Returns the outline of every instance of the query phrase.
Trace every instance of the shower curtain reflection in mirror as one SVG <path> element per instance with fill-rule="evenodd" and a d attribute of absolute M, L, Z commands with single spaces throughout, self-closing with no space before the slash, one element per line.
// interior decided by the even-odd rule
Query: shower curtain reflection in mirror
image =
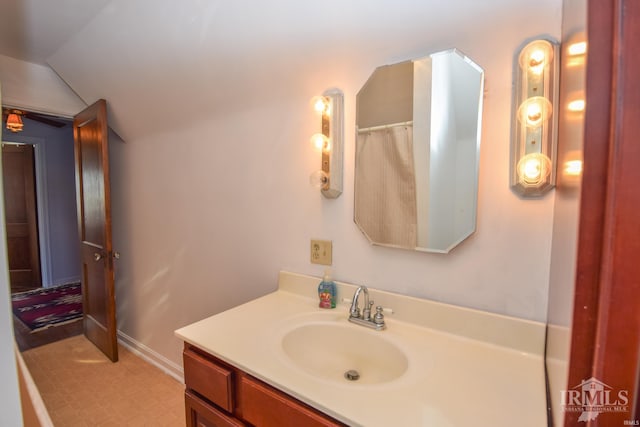
<path fill-rule="evenodd" d="M 413 149 L 413 130 L 411 125 L 402 124 L 395 126 L 384 126 L 378 129 L 362 130 L 357 134 L 356 149 L 355 200 L 355 216 L 356 222 L 374 242 L 391 246 L 414 249 L 417 244 L 417 219 L 416 186 Z"/>

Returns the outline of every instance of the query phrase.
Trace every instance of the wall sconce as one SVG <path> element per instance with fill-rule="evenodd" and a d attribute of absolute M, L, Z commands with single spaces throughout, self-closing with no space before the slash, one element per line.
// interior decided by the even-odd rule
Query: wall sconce
<path fill-rule="evenodd" d="M 555 186 L 556 176 L 557 113 L 555 106 L 557 105 L 558 43 L 548 39 L 539 39 L 527 43 L 520 51 L 514 66 L 514 109 L 512 121 L 511 172 L 511 188 L 522 197 L 535 197 L 543 195 Z"/>
<path fill-rule="evenodd" d="M 311 138 L 311 142 L 314 148 L 322 152 L 321 169 L 313 173 L 310 178 L 311 184 L 320 188 L 323 195 L 328 198 L 337 198 L 342 192 L 343 182 L 343 93 L 339 89 L 331 89 L 326 91 L 320 96 L 314 97 L 312 101 L 313 107 L 321 116 L 321 133 L 314 134 Z"/>
<path fill-rule="evenodd" d="M 22 131 L 24 126 L 22 120 L 21 113 L 12 109 L 7 116 L 6 123 L 6 128 L 12 132 L 16 133 Z"/>

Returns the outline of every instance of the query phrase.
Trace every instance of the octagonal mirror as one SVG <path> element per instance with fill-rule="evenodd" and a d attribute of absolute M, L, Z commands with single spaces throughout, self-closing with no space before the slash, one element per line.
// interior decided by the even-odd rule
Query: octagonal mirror
<path fill-rule="evenodd" d="M 484 74 L 482 68 L 458 50 L 452 49 L 417 59 L 379 67 L 372 74 L 357 95 L 354 221 L 372 244 L 422 251 L 447 253 L 475 231 L 478 187 L 478 173 Z"/>

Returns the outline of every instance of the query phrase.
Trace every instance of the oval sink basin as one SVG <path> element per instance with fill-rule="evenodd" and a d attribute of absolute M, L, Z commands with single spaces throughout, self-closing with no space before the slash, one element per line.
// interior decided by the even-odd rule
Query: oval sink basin
<path fill-rule="evenodd" d="M 294 364 L 311 375 L 316 377 L 341 383 L 362 384 L 376 384 L 388 382 L 400 378 L 406 371 L 408 367 L 408 359 L 401 349 L 375 332 L 353 325 L 344 325 L 329 323 L 314 323 L 300 326 L 287 333 L 282 340 L 282 347 L 285 353 Z"/>

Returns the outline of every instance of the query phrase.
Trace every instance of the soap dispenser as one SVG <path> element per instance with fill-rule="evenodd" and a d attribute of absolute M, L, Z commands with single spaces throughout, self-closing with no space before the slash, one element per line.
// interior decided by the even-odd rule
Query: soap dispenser
<path fill-rule="evenodd" d="M 331 309 L 336 307 L 337 291 L 336 283 L 332 281 L 330 273 L 330 269 L 326 269 L 323 279 L 320 283 L 318 287 L 319 305 L 320 308 Z"/>

